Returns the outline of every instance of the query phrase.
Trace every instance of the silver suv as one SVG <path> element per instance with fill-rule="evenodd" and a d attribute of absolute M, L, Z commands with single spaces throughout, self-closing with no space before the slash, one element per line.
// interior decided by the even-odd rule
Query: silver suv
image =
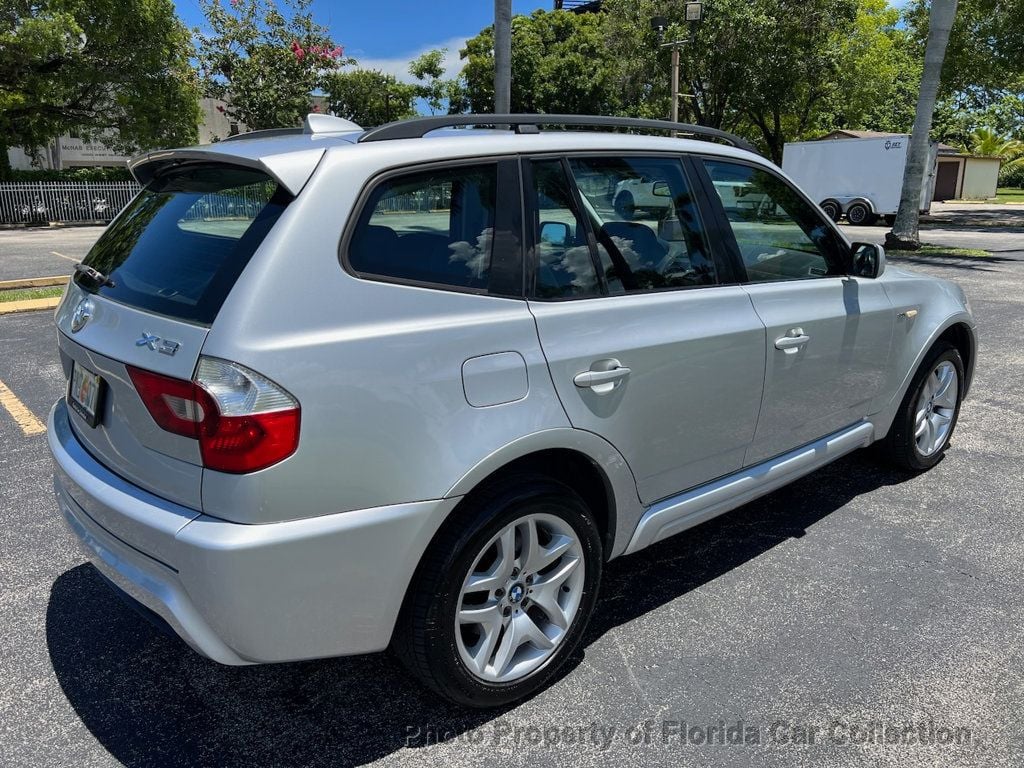
<path fill-rule="evenodd" d="M 853 244 L 774 166 L 727 133 L 654 121 L 569 116 L 485 115 L 417 119 L 366 130 L 332 117 L 311 116 L 304 129 L 254 133 L 210 146 L 153 152 L 131 162 L 143 190 L 115 219 L 81 264 L 56 314 L 60 355 L 70 387 L 48 417 L 60 511 L 93 564 L 146 615 L 213 660 L 238 665 L 393 650 L 426 686 L 457 703 L 486 707 L 516 700 L 551 682 L 580 639 L 596 601 L 603 563 L 695 526 L 875 441 L 890 460 L 913 471 L 930 468 L 947 448 L 975 363 L 975 324 L 962 291 L 954 284 L 888 267 L 878 245 Z M 639 178 L 665 203 L 621 212 L 614 195 Z M 547 124 L 631 129 L 649 134 L 538 129 Z M 692 138 L 648 135 L 656 131 L 683 131 Z"/>

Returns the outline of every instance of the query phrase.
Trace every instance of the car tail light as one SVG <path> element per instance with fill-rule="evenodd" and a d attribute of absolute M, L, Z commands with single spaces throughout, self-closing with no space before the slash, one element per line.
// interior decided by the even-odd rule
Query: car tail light
<path fill-rule="evenodd" d="M 290 456 L 297 449 L 300 420 L 300 405 L 290 394 L 258 373 L 236 363 L 204 356 L 200 358 L 193 381 L 184 381 L 128 366 L 128 372 L 140 396 L 154 420 L 164 430 L 198 440 L 204 467 L 228 473 L 245 473 L 265 468 Z"/>

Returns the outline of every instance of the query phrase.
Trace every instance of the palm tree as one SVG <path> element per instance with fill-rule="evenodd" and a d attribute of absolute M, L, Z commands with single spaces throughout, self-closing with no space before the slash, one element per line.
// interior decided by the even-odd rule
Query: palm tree
<path fill-rule="evenodd" d="M 919 95 L 902 187 L 901 199 L 893 229 L 886 235 L 886 247 L 901 249 L 920 249 L 919 227 L 920 191 L 922 186 L 929 149 L 929 135 L 946 49 L 957 8 L 958 0 L 932 0 L 929 12 L 929 29 Z"/>
<path fill-rule="evenodd" d="M 968 143 L 960 148 L 966 153 L 999 158 L 1005 163 L 1021 156 L 1024 151 L 1024 142 L 1016 139 L 1003 137 L 989 128 L 981 127 L 973 132 Z"/>

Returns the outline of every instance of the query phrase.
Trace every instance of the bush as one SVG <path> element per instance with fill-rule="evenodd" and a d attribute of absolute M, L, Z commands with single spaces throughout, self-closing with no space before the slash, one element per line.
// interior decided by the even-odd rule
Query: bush
<path fill-rule="evenodd" d="M 1024 162 L 1015 166 L 1001 168 L 997 182 L 999 187 L 1024 188 Z"/>
<path fill-rule="evenodd" d="M 134 178 L 126 167 L 85 167 L 60 170 L 10 170 L 4 180 L 12 182 L 49 182 L 68 181 L 91 182 L 130 181 Z"/>

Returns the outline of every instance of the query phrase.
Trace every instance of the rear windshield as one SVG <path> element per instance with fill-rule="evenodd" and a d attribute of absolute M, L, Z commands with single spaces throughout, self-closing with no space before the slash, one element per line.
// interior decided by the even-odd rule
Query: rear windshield
<path fill-rule="evenodd" d="M 95 289 L 103 296 L 134 307 L 183 320 L 210 325 L 247 262 L 282 213 L 291 197 L 268 176 L 256 170 L 220 165 L 194 165 L 175 169 L 152 180 L 112 223 L 89 252 L 83 263 L 107 275 L 113 283 Z M 79 276 L 75 281 L 87 288 L 93 287 L 90 281 Z"/>

